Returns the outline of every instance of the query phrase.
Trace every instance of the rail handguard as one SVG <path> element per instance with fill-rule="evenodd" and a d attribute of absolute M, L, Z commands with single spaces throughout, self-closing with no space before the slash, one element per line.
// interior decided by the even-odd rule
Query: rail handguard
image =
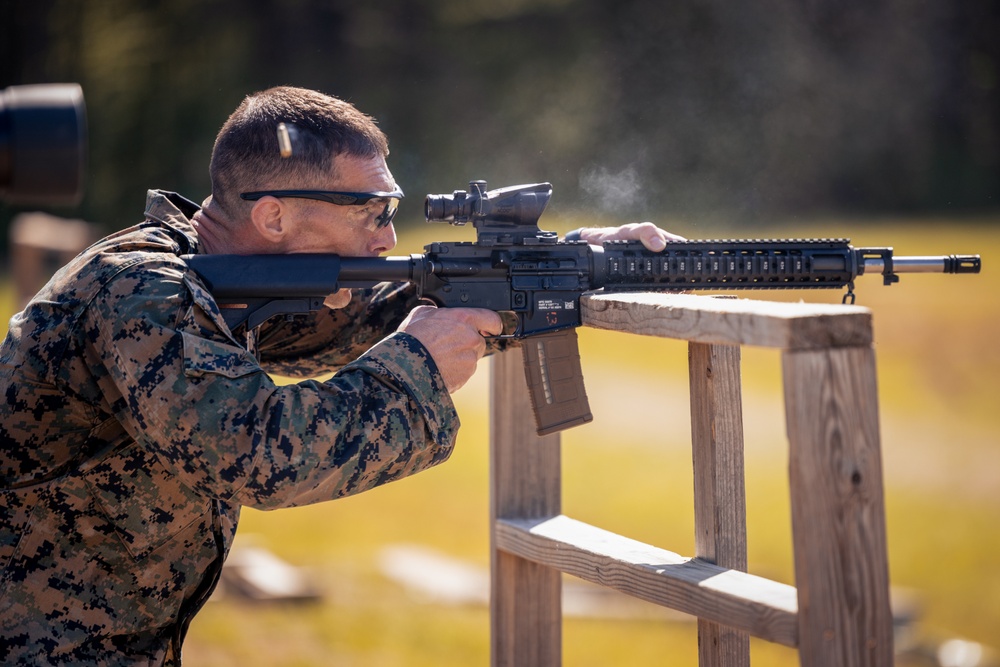
<path fill-rule="evenodd" d="M 540 436 L 593 420 L 583 384 L 575 327 L 580 326 L 580 295 L 592 291 L 848 288 L 843 301 L 854 303 L 853 283 L 857 276 L 872 273 L 881 275 L 886 286 L 898 281 L 899 272 L 980 273 L 979 255 L 894 257 L 892 248 L 853 248 L 848 239 L 697 240 L 670 242 L 662 252 L 650 252 L 638 241 L 612 241 L 596 247 L 581 241 L 560 241 L 555 233 L 539 230 L 538 221 L 552 194 L 550 183 L 514 186 L 487 192 L 485 181 L 472 181 L 468 191 L 426 196 L 425 215 L 428 222 L 471 223 L 477 228 L 477 242 L 437 242 L 427 245 L 422 255 L 370 258 L 342 257 L 330 254 L 260 255 L 185 255 L 184 260 L 198 273 L 219 304 L 228 326 L 246 325 L 248 332 L 273 316 L 319 311 L 326 297 L 340 288 L 369 287 L 381 282 L 414 282 L 418 295 L 443 307 L 475 307 L 498 311 L 506 324 L 502 337 L 524 339 L 525 369 Z"/>

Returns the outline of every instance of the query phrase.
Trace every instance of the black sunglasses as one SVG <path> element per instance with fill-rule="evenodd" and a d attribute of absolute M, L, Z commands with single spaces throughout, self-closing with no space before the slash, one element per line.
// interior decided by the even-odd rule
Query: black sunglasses
<path fill-rule="evenodd" d="M 384 211 L 375 218 L 377 229 L 385 228 L 391 223 L 398 209 L 399 202 L 404 196 L 403 192 L 398 189 L 391 192 L 350 192 L 311 190 L 280 190 L 248 192 L 240 194 L 241 199 L 249 201 L 256 201 L 266 196 L 300 198 L 322 201 L 341 206 L 365 205 L 373 199 L 386 199 Z"/>

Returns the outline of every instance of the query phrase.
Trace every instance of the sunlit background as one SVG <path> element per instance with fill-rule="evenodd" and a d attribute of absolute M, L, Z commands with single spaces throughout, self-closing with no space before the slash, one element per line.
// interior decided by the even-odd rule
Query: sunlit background
<path fill-rule="evenodd" d="M 650 219 L 690 238 L 790 236 L 850 237 L 856 245 L 891 245 L 902 255 L 980 253 L 985 267 L 979 276 L 907 276 L 888 289 L 876 278 L 858 280 L 858 302 L 873 309 L 878 363 L 891 578 L 899 621 L 900 665 L 996 665 L 1000 619 L 1000 357 L 994 337 L 1000 320 L 1000 91 L 1000 9 L 976 0 L 824 0 L 736 3 L 719 0 L 389 0 L 378 2 L 299 0 L 174 0 L 148 1 L 0 0 L 0 86 L 78 81 L 86 98 L 90 140 L 85 196 L 80 206 L 48 210 L 109 233 L 140 221 L 146 188 L 174 190 L 199 202 L 208 192 L 208 159 L 215 133 L 245 94 L 277 84 L 305 85 L 345 98 L 376 118 L 391 140 L 390 168 L 408 195 L 399 214 L 400 254 L 417 252 L 430 240 L 472 240 L 472 231 L 422 223 L 423 194 L 451 192 L 480 177 L 494 186 L 550 181 L 555 192 L 542 226 L 562 232 L 583 225 Z M 184 656 L 190 665 L 479 665 L 489 663 L 488 608 L 487 367 L 455 397 L 464 423 L 457 452 L 445 466 L 336 504 L 268 513 L 245 511 L 238 541 L 242 553 L 275 559 L 305 601 L 253 600 L 233 586 L 223 588 L 192 625 Z M 582 330 L 582 355 L 595 421 L 563 436 L 565 513 L 688 556 L 693 553 L 693 506 L 685 344 Z M 793 583 L 779 358 L 775 352 L 744 351 L 749 571 Z M 692 619 L 565 580 L 564 664 L 569 665 L 697 664 L 697 632 Z M 0 244 L 4 251 L 2 321 L 18 308 L 19 296 L 9 272 L 9 230 L 22 209 L 0 203 Z M 794 650 L 753 641 L 754 665 L 796 665 Z M 742 297 L 838 302 L 839 293 L 767 292 Z"/>

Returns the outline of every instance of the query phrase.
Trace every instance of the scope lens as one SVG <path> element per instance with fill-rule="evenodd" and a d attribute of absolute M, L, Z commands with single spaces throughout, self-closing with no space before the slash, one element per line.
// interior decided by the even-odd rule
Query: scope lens
<path fill-rule="evenodd" d="M 427 195 L 425 202 L 425 216 L 427 221 L 446 221 L 454 218 L 454 206 L 453 197 L 449 195 Z"/>
<path fill-rule="evenodd" d="M 82 196 L 87 133 L 84 100 L 81 87 L 77 84 L 44 84 L 10 87 L 0 91 L 0 197 L 11 204 L 44 205 L 70 205 L 79 203 Z"/>

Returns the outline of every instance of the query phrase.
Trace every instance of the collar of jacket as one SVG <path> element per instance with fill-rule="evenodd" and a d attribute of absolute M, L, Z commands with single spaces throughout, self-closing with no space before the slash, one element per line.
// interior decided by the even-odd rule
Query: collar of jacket
<path fill-rule="evenodd" d="M 144 213 L 146 219 L 156 221 L 168 226 L 183 235 L 189 248 L 181 254 L 195 253 L 199 245 L 197 233 L 190 220 L 201 207 L 190 200 L 174 192 L 159 190 L 148 190 L 147 194 L 146 205 Z"/>

